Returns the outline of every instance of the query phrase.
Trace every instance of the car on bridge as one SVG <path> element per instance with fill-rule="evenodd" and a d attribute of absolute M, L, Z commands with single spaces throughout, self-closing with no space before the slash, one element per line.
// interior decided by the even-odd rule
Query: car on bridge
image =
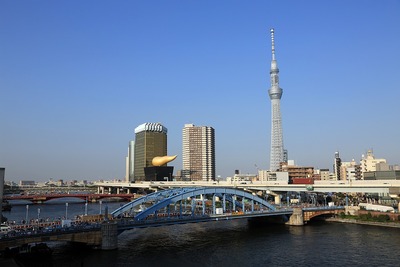
<path fill-rule="evenodd" d="M 9 233 L 7 232 L 11 231 L 11 227 L 5 224 L 1 224 L 0 227 L 0 233 Z"/>

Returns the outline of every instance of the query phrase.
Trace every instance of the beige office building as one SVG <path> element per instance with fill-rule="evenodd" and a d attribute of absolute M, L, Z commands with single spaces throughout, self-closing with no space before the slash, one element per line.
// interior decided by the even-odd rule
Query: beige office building
<path fill-rule="evenodd" d="M 363 180 L 364 178 L 364 173 L 367 172 L 372 172 L 377 171 L 377 167 L 376 169 L 378 163 L 386 163 L 386 159 L 376 159 L 373 154 L 373 151 L 368 149 L 367 156 L 362 155 L 362 158 L 360 162 L 361 168 L 361 175 Z"/>
<path fill-rule="evenodd" d="M 185 124 L 182 132 L 183 134 L 182 140 L 183 142 L 183 163 L 182 178 L 186 180 L 201 181 L 206 181 L 215 180 L 215 133 L 213 127 L 203 126 L 196 126 L 192 124 Z"/>

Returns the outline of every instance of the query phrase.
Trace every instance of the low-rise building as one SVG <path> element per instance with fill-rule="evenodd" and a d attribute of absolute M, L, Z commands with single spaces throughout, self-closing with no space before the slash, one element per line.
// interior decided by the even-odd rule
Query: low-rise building
<path fill-rule="evenodd" d="M 281 168 L 283 172 L 288 172 L 289 179 L 289 183 L 313 183 L 314 177 L 314 167 L 308 167 L 292 165 L 288 165 L 288 163 L 282 163 Z"/>
<path fill-rule="evenodd" d="M 22 180 L 19 182 L 19 186 L 22 187 L 31 187 L 36 186 L 36 182 L 32 180 Z"/>
<path fill-rule="evenodd" d="M 258 170 L 258 180 L 262 182 L 277 182 L 287 184 L 289 180 L 289 177 L 288 172 L 273 172 L 265 170 Z"/>
<path fill-rule="evenodd" d="M 389 170 L 387 171 L 379 171 L 365 172 L 364 175 L 364 180 L 400 180 L 400 170 Z"/>

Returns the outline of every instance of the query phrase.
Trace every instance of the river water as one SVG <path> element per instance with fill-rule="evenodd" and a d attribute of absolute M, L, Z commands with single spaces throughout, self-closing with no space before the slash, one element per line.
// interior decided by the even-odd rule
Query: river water
<path fill-rule="evenodd" d="M 215 266 L 364 266 L 400 266 L 400 261 L 397 250 L 400 246 L 400 229 L 382 227 L 325 222 L 311 223 L 301 227 L 281 225 L 256 224 L 246 220 L 229 221 L 189 224 L 132 230 L 123 232 L 119 237 L 119 249 L 114 251 L 87 250 L 83 249 L 75 250 L 69 245 L 63 243 L 51 245 L 54 251 L 53 256 L 53 266 L 163 266 L 190 266 L 194 267 Z M 37 209 L 40 208 L 40 217 L 64 217 L 67 207 L 63 204 L 30 205 L 28 212 L 28 216 L 33 218 L 37 217 Z M 3 214 L 11 220 L 20 220 L 26 218 L 26 205 L 14 206 L 12 211 Z M 85 209 L 85 203 L 68 204 L 67 216 L 73 216 L 84 213 Z M 87 209 L 89 214 L 100 213 L 100 205 L 96 203 L 90 203 Z M 101 208 L 103 213 L 106 205 L 111 212 L 122 203 L 103 203 Z M 6 266 L 0 259 L 0 267 Z"/>

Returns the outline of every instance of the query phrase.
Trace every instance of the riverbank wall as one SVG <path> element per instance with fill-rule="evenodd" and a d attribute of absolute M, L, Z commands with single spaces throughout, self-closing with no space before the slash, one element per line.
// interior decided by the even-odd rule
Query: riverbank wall
<path fill-rule="evenodd" d="M 346 223 L 355 224 L 366 225 L 383 227 L 400 228 L 400 223 L 398 222 L 381 222 L 365 221 L 354 219 L 336 218 L 338 217 L 332 218 L 334 217 L 330 218 L 327 218 L 326 221 L 329 222 Z"/>

